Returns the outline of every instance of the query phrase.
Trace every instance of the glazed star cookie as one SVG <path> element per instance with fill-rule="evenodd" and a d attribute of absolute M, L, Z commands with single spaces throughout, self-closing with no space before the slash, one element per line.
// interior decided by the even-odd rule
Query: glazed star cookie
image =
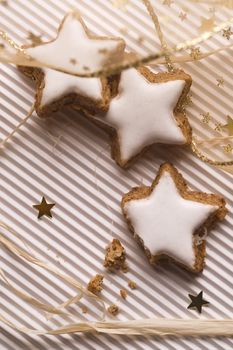
<path fill-rule="evenodd" d="M 85 73 L 99 70 L 105 66 L 110 59 L 112 61 L 121 59 L 123 55 L 125 44 L 123 40 L 119 38 L 98 37 L 90 33 L 80 15 L 76 13 L 69 13 L 63 20 L 58 30 L 57 37 L 52 41 L 40 44 L 29 46 L 23 46 L 27 54 L 43 63 L 50 64 L 67 70 L 76 68 L 81 72 Z M 105 78 L 83 78 L 74 76 L 51 69 L 46 68 L 38 69 L 27 67 L 19 67 L 24 73 L 36 81 L 37 85 L 36 100 L 36 111 L 39 116 L 45 117 L 61 108 L 64 105 L 74 105 L 78 108 L 82 108 L 86 109 L 92 113 L 103 111 L 107 109 L 111 95 L 111 92 L 109 80 Z"/>
<path fill-rule="evenodd" d="M 128 193 L 124 195 L 121 203 L 123 212 L 129 226 L 137 241 L 143 248 L 151 264 L 156 264 L 161 260 L 167 259 L 177 263 L 189 270 L 193 272 L 199 272 L 203 270 L 206 247 L 205 239 L 207 231 L 218 221 L 223 219 L 226 215 L 225 200 L 220 195 L 202 193 L 189 190 L 185 181 L 182 176 L 172 165 L 165 163 L 160 168 L 158 175 L 150 187 L 140 187 L 134 188 Z"/>
<path fill-rule="evenodd" d="M 112 139 L 112 156 L 121 167 L 126 167 L 137 157 L 152 144 L 156 143 L 160 143 L 176 145 L 186 145 L 191 143 L 191 128 L 186 117 L 181 108 L 183 102 L 189 91 L 192 81 L 191 77 L 181 70 L 177 70 L 173 72 L 154 73 L 148 67 L 141 67 L 138 69 L 132 68 L 122 72 L 119 82 L 117 95 L 111 101 L 108 111 L 104 114 L 95 116 L 94 120 L 110 132 Z"/>

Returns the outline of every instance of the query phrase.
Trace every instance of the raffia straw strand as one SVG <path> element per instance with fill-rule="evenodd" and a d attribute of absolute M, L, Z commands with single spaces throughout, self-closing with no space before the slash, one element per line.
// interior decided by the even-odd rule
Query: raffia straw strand
<path fill-rule="evenodd" d="M 190 320 L 174 319 L 147 319 L 127 321 L 115 321 L 93 322 L 84 322 L 74 323 L 54 330 L 42 331 L 19 326 L 15 325 L 4 317 L 0 315 L 0 320 L 12 328 L 27 334 L 42 335 L 50 334 L 51 335 L 69 334 L 76 333 L 86 333 L 95 332 L 104 334 L 127 335 L 153 335 L 158 337 L 173 336 L 180 337 L 193 336 L 197 337 L 204 336 L 218 337 L 222 336 L 233 337 L 233 320 L 202 320 L 194 319 Z"/>
<path fill-rule="evenodd" d="M 97 302 L 102 306 L 103 317 L 101 318 L 103 319 L 105 315 L 105 306 L 104 301 L 94 294 L 90 292 L 82 286 L 82 284 L 75 279 L 70 276 L 66 275 L 56 268 L 38 259 L 34 256 L 28 253 L 16 245 L 10 240 L 7 238 L 0 232 L 0 243 L 12 253 L 18 257 L 27 261 L 33 264 L 41 267 L 48 271 L 52 272 L 64 281 L 76 288 L 80 294 L 70 299 L 56 308 L 56 309 L 60 309 L 68 306 L 72 303 L 78 300 L 84 295 L 95 300 Z M 0 224 L 0 226 L 7 228 L 6 226 Z M 10 230 L 14 231 L 13 229 Z"/>
<path fill-rule="evenodd" d="M 25 118 L 21 121 L 20 122 L 6 138 L 0 142 L 0 147 L 4 147 L 5 145 L 13 136 L 21 127 L 23 125 L 27 122 L 27 121 L 32 115 L 35 109 L 35 102 L 30 109 L 28 113 Z"/>
<path fill-rule="evenodd" d="M 0 279 L 7 284 L 9 288 L 13 290 L 14 292 L 18 297 L 34 307 L 42 311 L 44 311 L 51 314 L 60 314 L 67 315 L 69 314 L 61 310 L 61 308 L 53 307 L 52 305 L 44 303 L 26 293 L 21 291 L 13 286 L 8 280 L 5 275 L 2 269 L 0 269 Z"/>

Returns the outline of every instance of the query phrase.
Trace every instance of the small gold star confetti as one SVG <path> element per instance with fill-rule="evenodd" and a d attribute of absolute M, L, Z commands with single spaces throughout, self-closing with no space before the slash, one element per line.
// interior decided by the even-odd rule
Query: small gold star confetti
<path fill-rule="evenodd" d="M 33 207 L 39 211 L 38 215 L 38 219 L 42 217 L 43 215 L 47 215 L 45 216 L 52 218 L 51 210 L 55 204 L 55 203 L 48 204 L 46 201 L 45 197 L 43 195 L 41 203 L 36 205 L 33 205 Z"/>
<path fill-rule="evenodd" d="M 163 5 L 166 5 L 170 7 L 174 2 L 173 0 L 164 0 L 163 3 Z"/>
<path fill-rule="evenodd" d="M 187 13 L 183 12 L 180 12 L 179 17 L 181 20 L 182 21 L 186 20 L 187 18 Z"/>
<path fill-rule="evenodd" d="M 32 42 L 30 43 L 37 45 L 37 44 L 41 44 L 43 42 L 41 38 L 42 34 L 38 35 L 35 34 L 29 31 L 28 34 L 27 38 Z"/>
<path fill-rule="evenodd" d="M 191 48 L 190 57 L 195 60 L 198 60 L 200 57 L 201 51 L 200 53 L 200 48 L 198 47 L 193 47 L 195 48 Z"/>
<path fill-rule="evenodd" d="M 227 124 L 223 126 L 226 130 L 227 129 L 229 136 L 233 136 L 233 120 L 228 114 L 227 119 Z"/>
<path fill-rule="evenodd" d="M 202 291 L 196 296 L 192 296 L 194 295 L 189 294 L 189 297 L 191 300 L 192 301 L 187 308 L 190 309 L 195 308 L 200 314 L 202 311 L 202 306 L 204 305 L 208 305 L 209 303 L 209 302 L 203 299 L 203 291 Z"/>
<path fill-rule="evenodd" d="M 211 118 L 210 113 L 208 112 L 206 113 L 201 113 L 202 118 L 202 122 L 206 124 L 208 124 L 210 122 Z"/>
<path fill-rule="evenodd" d="M 221 77 L 215 80 L 217 80 L 217 86 L 219 87 L 223 86 L 224 82 L 224 79 Z"/>
<path fill-rule="evenodd" d="M 215 25 L 215 17 L 213 14 L 213 16 L 209 18 L 201 17 L 201 24 L 199 28 L 200 33 L 201 32 L 212 31 Z"/>
<path fill-rule="evenodd" d="M 232 32 L 231 27 L 230 27 L 226 29 L 223 29 L 223 32 L 222 36 L 228 40 L 230 40 L 230 38 L 233 33 L 233 30 Z"/>
<path fill-rule="evenodd" d="M 215 123 L 215 127 L 214 130 L 219 132 L 223 131 L 222 130 L 223 125 L 220 123 Z"/>
<path fill-rule="evenodd" d="M 223 146 L 223 151 L 228 154 L 229 153 L 231 153 L 233 149 L 232 145 L 229 143 L 228 144 Z"/>
<path fill-rule="evenodd" d="M 74 58 L 70 58 L 70 63 L 74 65 L 77 64 L 77 60 Z"/>

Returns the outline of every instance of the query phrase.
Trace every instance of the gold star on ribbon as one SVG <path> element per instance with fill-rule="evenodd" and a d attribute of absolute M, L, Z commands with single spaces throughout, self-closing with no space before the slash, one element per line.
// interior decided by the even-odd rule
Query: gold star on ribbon
<path fill-rule="evenodd" d="M 51 210 L 55 204 L 55 203 L 48 204 L 46 201 L 45 197 L 43 196 L 40 204 L 34 205 L 32 206 L 39 211 L 38 215 L 38 219 L 45 215 L 48 217 L 52 218 Z"/>
<path fill-rule="evenodd" d="M 192 301 L 187 308 L 190 309 L 195 308 L 200 314 L 202 311 L 202 306 L 205 305 L 209 304 L 209 302 L 203 299 L 203 291 L 202 291 L 196 296 L 192 296 L 194 295 L 189 294 L 189 297 L 191 300 Z"/>
<path fill-rule="evenodd" d="M 231 27 L 228 28 L 223 30 L 223 32 L 222 36 L 228 40 L 230 40 L 230 38 L 233 33 L 233 30 L 232 32 Z"/>
<path fill-rule="evenodd" d="M 227 129 L 229 136 L 233 136 L 233 120 L 228 114 L 227 119 L 227 124 L 223 126 L 226 130 Z"/>
<path fill-rule="evenodd" d="M 199 28 L 199 31 L 202 32 L 212 31 L 215 25 L 215 17 L 213 14 L 213 16 L 209 18 L 201 17 L 201 24 Z"/>
<path fill-rule="evenodd" d="M 215 123 L 215 127 L 214 130 L 220 132 L 222 131 L 223 125 L 220 123 Z"/>
<path fill-rule="evenodd" d="M 190 56 L 191 58 L 195 60 L 198 60 L 200 57 L 201 52 L 199 47 L 193 47 L 192 49 L 191 47 Z"/>
<path fill-rule="evenodd" d="M 209 123 L 211 119 L 210 113 L 208 111 L 207 113 L 203 113 L 201 114 L 202 118 L 202 122 L 206 124 L 210 124 Z"/>
<path fill-rule="evenodd" d="M 232 145 L 229 143 L 228 144 L 223 146 L 223 151 L 227 154 L 231 153 L 233 149 Z"/>

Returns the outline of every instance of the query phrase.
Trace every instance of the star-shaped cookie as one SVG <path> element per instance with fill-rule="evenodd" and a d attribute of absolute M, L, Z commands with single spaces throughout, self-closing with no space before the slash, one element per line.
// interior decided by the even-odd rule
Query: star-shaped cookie
<path fill-rule="evenodd" d="M 119 83 L 117 95 L 111 101 L 108 111 L 103 115 L 94 117 L 97 121 L 103 125 L 108 127 L 112 135 L 112 156 L 121 167 L 127 167 L 131 162 L 136 157 L 149 146 L 155 143 L 162 143 L 176 145 L 183 145 L 191 143 L 191 129 L 187 119 L 181 108 L 184 99 L 189 91 L 192 81 L 190 76 L 180 70 L 169 73 L 167 72 L 155 73 L 145 67 L 137 69 L 132 68 L 122 72 Z"/>
<path fill-rule="evenodd" d="M 107 62 L 121 59 L 124 50 L 125 44 L 123 40 L 119 38 L 111 38 L 94 36 L 89 31 L 81 17 L 76 13 L 69 13 L 63 20 L 58 30 L 57 36 L 53 41 L 30 46 L 23 46 L 26 52 L 33 58 L 45 63 L 66 69 L 76 69 L 82 73 L 90 72 L 101 69 Z M 38 69 L 27 67 L 21 67 L 22 71 L 37 81 L 36 105 L 36 110 L 38 115 L 44 117 L 59 109 L 64 105 L 69 104 L 86 109 L 93 113 L 102 111 L 107 109 L 111 94 L 109 80 L 105 78 L 83 78 L 74 76 L 51 69 L 46 68 Z"/>
<path fill-rule="evenodd" d="M 134 188 L 128 193 L 123 196 L 122 203 L 123 213 L 137 241 L 142 245 L 151 264 L 155 264 L 160 260 L 165 258 L 173 261 L 194 272 L 199 272 L 204 268 L 205 248 L 205 234 L 210 227 L 216 222 L 223 219 L 226 215 L 225 200 L 220 195 L 201 193 L 188 190 L 187 186 L 182 176 L 172 165 L 165 163 L 160 168 L 158 175 L 150 187 L 140 187 Z"/>

